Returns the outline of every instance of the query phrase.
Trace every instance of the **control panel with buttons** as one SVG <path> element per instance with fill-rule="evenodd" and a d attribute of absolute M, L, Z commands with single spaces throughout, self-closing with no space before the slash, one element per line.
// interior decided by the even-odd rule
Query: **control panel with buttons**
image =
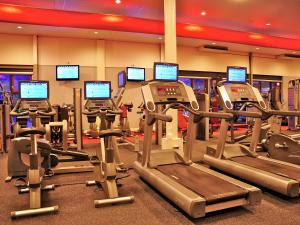
<path fill-rule="evenodd" d="M 265 109 L 267 107 L 266 106 L 261 95 L 258 90 L 258 89 L 252 86 L 247 83 L 240 84 L 230 83 L 225 83 L 225 84 L 218 86 L 217 90 L 223 102 L 223 105 L 228 109 L 233 109 L 234 104 L 237 103 L 247 103 L 245 102 L 257 103 L 261 108 Z"/>
<path fill-rule="evenodd" d="M 174 103 L 180 103 L 190 107 L 194 110 L 198 110 L 199 106 L 193 91 L 191 87 L 185 85 L 184 83 L 175 81 L 152 81 L 142 87 L 142 92 L 145 104 L 147 110 L 152 111 L 156 111 L 156 105 L 164 105 Z"/>

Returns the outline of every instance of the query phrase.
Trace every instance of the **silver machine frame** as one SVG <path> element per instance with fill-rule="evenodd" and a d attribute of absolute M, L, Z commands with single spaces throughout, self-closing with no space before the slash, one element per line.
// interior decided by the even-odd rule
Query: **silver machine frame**
<path fill-rule="evenodd" d="M 298 181 L 284 174 L 277 174 L 271 171 L 255 168 L 255 166 L 246 165 L 232 160 L 236 157 L 250 157 L 257 160 L 263 160 L 267 163 L 271 163 L 275 166 L 285 167 L 287 169 L 291 168 L 300 172 L 300 166 L 259 155 L 256 153 L 262 122 L 263 114 L 271 116 L 272 115 L 300 116 L 299 112 L 268 111 L 266 106 L 257 88 L 254 87 L 247 83 L 241 84 L 230 84 L 231 86 L 226 89 L 226 84 L 220 84 L 218 87 L 218 91 L 223 102 L 224 111 L 237 115 L 243 115 L 243 116 L 255 118 L 255 123 L 253 129 L 253 133 L 250 145 L 249 147 L 239 144 L 229 144 L 221 148 L 217 148 L 217 146 L 208 146 L 207 154 L 204 154 L 203 162 L 213 167 L 226 173 L 277 192 L 290 197 L 298 197 L 300 192 Z M 246 98 L 251 103 L 250 106 L 256 105 L 256 108 L 260 110 L 259 112 L 241 111 L 233 110 L 233 103 L 235 99 L 231 98 L 228 91 L 230 87 L 241 87 L 249 92 Z M 228 121 L 222 121 L 220 131 L 220 135 L 219 139 L 223 139 L 228 128 Z M 242 97 L 239 101 L 243 102 Z"/>
<path fill-rule="evenodd" d="M 8 152 L 8 148 L 10 141 L 10 136 L 9 138 L 11 131 L 10 132 L 11 127 L 10 116 L 10 105 L 6 104 L 2 104 L 1 106 L 0 104 L 0 153 L 6 153 Z"/>
<path fill-rule="evenodd" d="M 59 122 L 50 122 L 45 126 L 46 130 L 46 139 L 50 141 L 51 131 L 51 127 L 53 126 L 57 126 L 61 127 L 62 131 L 62 146 L 61 146 L 63 150 L 67 150 L 70 149 L 80 151 L 83 149 L 82 132 L 82 92 L 80 88 L 73 88 L 73 95 L 74 115 L 74 121 L 75 133 L 74 138 L 76 141 L 76 145 L 74 145 L 68 146 L 69 133 L 68 124 L 66 120 Z"/>
<path fill-rule="evenodd" d="M 174 203 L 186 213 L 193 218 L 204 217 L 207 213 L 233 207 L 249 205 L 255 205 L 260 203 L 262 196 L 261 190 L 251 185 L 242 182 L 212 170 L 204 166 L 193 163 L 191 159 L 192 153 L 192 143 L 188 144 L 182 152 L 176 149 L 158 149 L 156 150 L 152 149 L 152 134 L 153 126 L 156 120 L 169 122 L 173 119 L 163 114 L 155 112 L 161 101 L 153 99 L 159 94 L 154 89 L 159 85 L 179 86 L 181 92 L 185 94 L 188 101 L 185 100 L 185 105 L 188 105 L 193 111 L 197 111 L 203 118 L 208 117 L 220 116 L 220 119 L 225 114 L 204 112 L 199 111 L 199 106 L 192 89 L 181 82 L 166 82 L 152 81 L 142 87 L 142 91 L 145 107 L 145 123 L 143 149 L 139 152 L 137 161 L 134 162 L 134 169 L 141 177 L 162 194 Z M 205 173 L 213 178 L 218 178 L 225 182 L 247 191 L 247 196 L 223 200 L 215 203 L 207 204 L 205 197 L 201 196 L 195 192 L 158 170 L 158 166 L 169 165 L 171 164 L 180 164 L 188 166 Z M 183 99 L 179 96 L 175 96 L 172 101 L 174 102 L 174 98 L 179 101 Z M 188 136 L 193 135 L 190 127 L 188 131 Z M 219 142 L 219 149 L 225 145 L 221 142 Z M 195 179 L 201 179 L 200 175 Z"/>

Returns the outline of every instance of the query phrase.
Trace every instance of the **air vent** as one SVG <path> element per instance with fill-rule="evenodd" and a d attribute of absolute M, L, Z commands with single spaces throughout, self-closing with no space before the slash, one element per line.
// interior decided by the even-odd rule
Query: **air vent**
<path fill-rule="evenodd" d="M 228 47 L 224 46 L 210 45 L 205 45 L 200 48 L 200 49 L 204 51 L 220 52 L 227 52 L 229 51 Z"/>
<path fill-rule="evenodd" d="M 281 55 L 280 55 L 276 58 L 283 59 L 300 59 L 300 55 L 298 54 L 283 54 Z"/>

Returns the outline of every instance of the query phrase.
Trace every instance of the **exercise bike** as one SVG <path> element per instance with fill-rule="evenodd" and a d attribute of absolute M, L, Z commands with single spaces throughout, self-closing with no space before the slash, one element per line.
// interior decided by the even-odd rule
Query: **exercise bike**
<path fill-rule="evenodd" d="M 43 185 L 42 182 L 43 177 L 40 170 L 39 166 L 38 145 L 38 135 L 45 135 L 45 129 L 36 127 L 36 120 L 37 116 L 51 116 L 55 114 L 53 111 L 49 112 L 40 111 L 36 108 L 32 107 L 25 111 L 17 112 L 16 107 L 11 111 L 11 116 L 29 116 L 34 122 L 32 128 L 19 128 L 17 131 L 18 138 L 12 140 L 12 146 L 23 141 L 27 142 L 29 141 L 27 137 L 29 134 L 30 138 L 30 153 L 26 152 L 26 146 L 19 145 L 20 148 L 24 148 L 24 153 L 29 154 L 29 166 L 21 163 L 21 167 L 22 173 L 27 170 L 27 183 L 23 189 L 22 187 L 19 191 L 20 194 L 25 193 L 29 193 L 29 209 L 25 210 L 15 211 L 11 212 L 11 217 L 14 218 L 44 214 L 49 213 L 54 213 L 58 211 L 58 206 L 42 207 L 42 202 L 41 195 L 42 191 L 49 191 L 55 189 L 55 185 Z M 50 155 L 50 151 L 46 152 L 44 150 L 44 155 Z M 13 161 L 9 160 L 9 164 L 15 162 Z M 9 159 L 14 155 L 10 154 Z M 47 157 L 45 158 L 49 160 L 51 158 Z M 20 101 L 16 104 L 20 104 Z"/>

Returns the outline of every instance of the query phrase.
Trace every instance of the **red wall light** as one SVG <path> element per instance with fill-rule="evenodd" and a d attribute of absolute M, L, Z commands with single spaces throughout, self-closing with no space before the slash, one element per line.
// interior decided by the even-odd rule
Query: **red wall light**
<path fill-rule="evenodd" d="M 12 6 L 2 5 L 0 8 L 1 11 L 7 13 L 15 14 L 19 14 L 22 13 L 22 10 L 19 8 Z"/>

